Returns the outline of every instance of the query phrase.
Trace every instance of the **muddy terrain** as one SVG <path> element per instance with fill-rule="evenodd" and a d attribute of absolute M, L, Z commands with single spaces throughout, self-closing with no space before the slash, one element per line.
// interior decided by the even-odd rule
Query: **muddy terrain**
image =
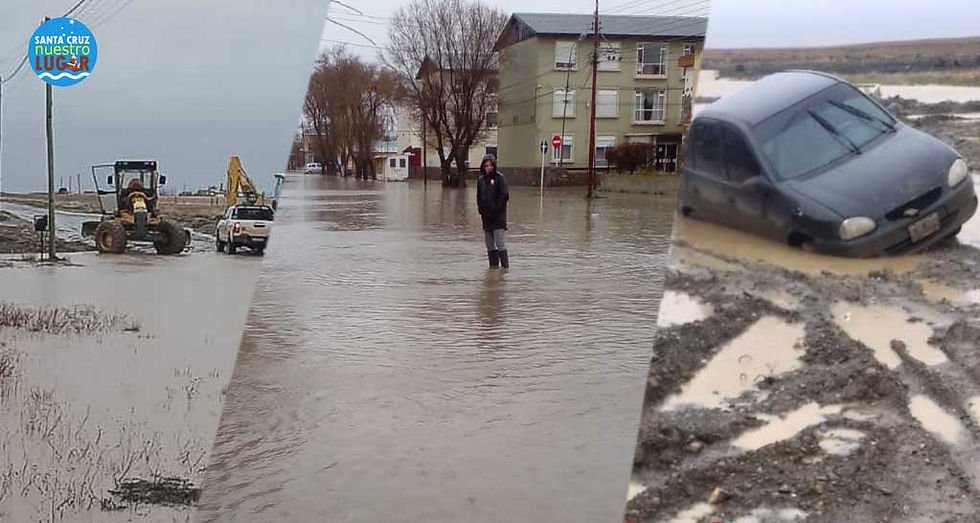
<path fill-rule="evenodd" d="M 922 255 L 882 260 L 843 260 L 807 254 L 708 224 L 678 218 L 675 231 L 674 265 L 668 273 L 646 396 L 626 516 L 626 521 L 823 522 L 856 521 L 944 522 L 975 521 L 980 507 L 980 362 L 980 249 L 952 241 Z M 977 236 L 964 229 L 965 243 Z"/>
<path fill-rule="evenodd" d="M 973 86 L 980 84 L 980 38 L 954 38 L 945 39 L 872 43 L 855 45 L 811 48 L 745 49 L 706 49 L 704 53 L 703 68 L 719 70 L 725 77 L 754 78 L 785 69 L 814 69 L 845 75 L 856 81 L 923 84 L 928 83 Z"/>
<path fill-rule="evenodd" d="M 41 241 L 37 233 L 33 228 L 33 224 L 10 214 L 0 211 L 0 254 L 32 254 L 40 252 L 42 248 Z M 81 242 L 56 238 L 56 250 L 60 253 L 89 251 L 94 250 L 94 246 Z"/>
<path fill-rule="evenodd" d="M 161 213 L 184 227 L 190 228 L 198 232 L 206 234 L 213 234 L 215 226 L 225 210 L 223 203 L 215 198 L 191 196 L 166 196 L 161 198 L 160 203 Z M 98 214 L 101 211 L 96 194 L 69 194 L 56 196 L 55 207 L 60 211 Z M 31 193 L 29 194 L 4 194 L 3 199 L 7 201 L 47 208 L 47 194 Z"/>

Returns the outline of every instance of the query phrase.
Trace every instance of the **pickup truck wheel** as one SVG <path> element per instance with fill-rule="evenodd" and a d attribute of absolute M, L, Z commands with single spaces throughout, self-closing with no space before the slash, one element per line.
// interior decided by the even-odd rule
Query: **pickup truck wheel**
<path fill-rule="evenodd" d="M 232 255 L 236 254 L 237 248 L 233 241 L 228 241 L 227 244 L 227 254 Z"/>
<path fill-rule="evenodd" d="M 216 235 L 215 245 L 216 247 L 216 251 L 219 252 L 224 252 L 226 244 Z"/>

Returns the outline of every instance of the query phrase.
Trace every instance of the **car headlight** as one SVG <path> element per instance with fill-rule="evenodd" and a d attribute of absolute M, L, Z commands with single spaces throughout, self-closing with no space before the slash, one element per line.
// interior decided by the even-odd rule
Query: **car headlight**
<path fill-rule="evenodd" d="M 955 187 L 968 177 L 968 167 L 966 163 L 963 159 L 959 158 L 954 161 L 949 170 L 948 175 L 948 183 L 949 187 Z"/>
<path fill-rule="evenodd" d="M 876 229 L 876 222 L 870 218 L 866 217 L 852 217 L 844 220 L 841 224 L 839 230 L 839 235 L 842 240 L 851 240 L 870 233 Z"/>

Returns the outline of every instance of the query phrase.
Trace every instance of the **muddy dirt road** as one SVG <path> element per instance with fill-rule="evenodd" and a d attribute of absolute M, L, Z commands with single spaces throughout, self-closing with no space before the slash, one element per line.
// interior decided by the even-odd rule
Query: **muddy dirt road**
<path fill-rule="evenodd" d="M 42 266 L 8 256 L 0 267 L 0 522 L 189 522 L 219 419 L 224 390 L 230 378 L 261 257 L 229 256 L 204 251 L 176 256 L 135 253 L 124 255 L 68 254 L 68 263 Z M 70 214 L 59 222 L 70 226 Z"/>
<path fill-rule="evenodd" d="M 420 183 L 361 184 L 351 180 L 295 178 L 288 181 L 277 227 L 259 282 L 201 502 L 199 521 L 317 521 L 452 522 L 553 521 L 591 523 L 621 518 L 654 325 L 656 297 L 665 260 L 674 197 L 643 195 L 611 195 L 587 209 L 583 189 L 547 190 L 542 207 L 534 188 L 514 188 L 509 212 L 511 271 L 488 271 L 473 189 L 445 191 L 431 183 L 425 195 Z"/>
<path fill-rule="evenodd" d="M 980 332 L 980 219 L 972 220 L 960 238 L 922 255 L 882 260 L 843 260 L 812 255 L 712 225 L 680 218 L 676 225 L 675 265 L 669 270 L 647 390 L 627 510 L 628 521 L 823 522 L 856 521 L 922 522 L 975 521 L 980 507 Z"/>

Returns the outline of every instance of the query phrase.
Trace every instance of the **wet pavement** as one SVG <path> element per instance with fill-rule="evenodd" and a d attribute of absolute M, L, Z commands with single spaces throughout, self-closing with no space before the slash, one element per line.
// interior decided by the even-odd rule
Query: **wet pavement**
<path fill-rule="evenodd" d="M 69 264 L 41 265 L 11 256 L 0 270 L 0 357 L 14 362 L 12 374 L 0 376 L 0 521 L 37 521 L 160 522 L 189 521 L 193 511 L 185 506 L 134 505 L 113 501 L 115 510 L 103 511 L 102 500 L 113 500 L 109 492 L 118 480 L 158 475 L 185 478 L 199 485 L 219 420 L 223 395 L 232 371 L 261 258 L 247 255 L 232 257 L 203 251 L 175 256 L 135 253 L 122 255 L 68 254 Z M 83 325 L 77 332 L 60 332 L 54 327 L 10 323 L 17 314 L 47 319 L 54 325 Z M 73 216 L 59 213 L 59 224 L 71 229 Z M 7 202 L 3 209 L 16 212 Z"/>
<path fill-rule="evenodd" d="M 509 216 L 510 271 L 488 271 L 473 189 L 444 191 L 436 184 L 363 182 L 290 176 L 231 383 L 198 515 L 198 521 L 383 521 L 387 522 L 618 521 L 622 516 L 661 284 L 675 204 L 673 196 L 612 195 L 587 206 L 582 189 L 547 189 L 542 200 L 534 188 L 513 188 Z"/>

